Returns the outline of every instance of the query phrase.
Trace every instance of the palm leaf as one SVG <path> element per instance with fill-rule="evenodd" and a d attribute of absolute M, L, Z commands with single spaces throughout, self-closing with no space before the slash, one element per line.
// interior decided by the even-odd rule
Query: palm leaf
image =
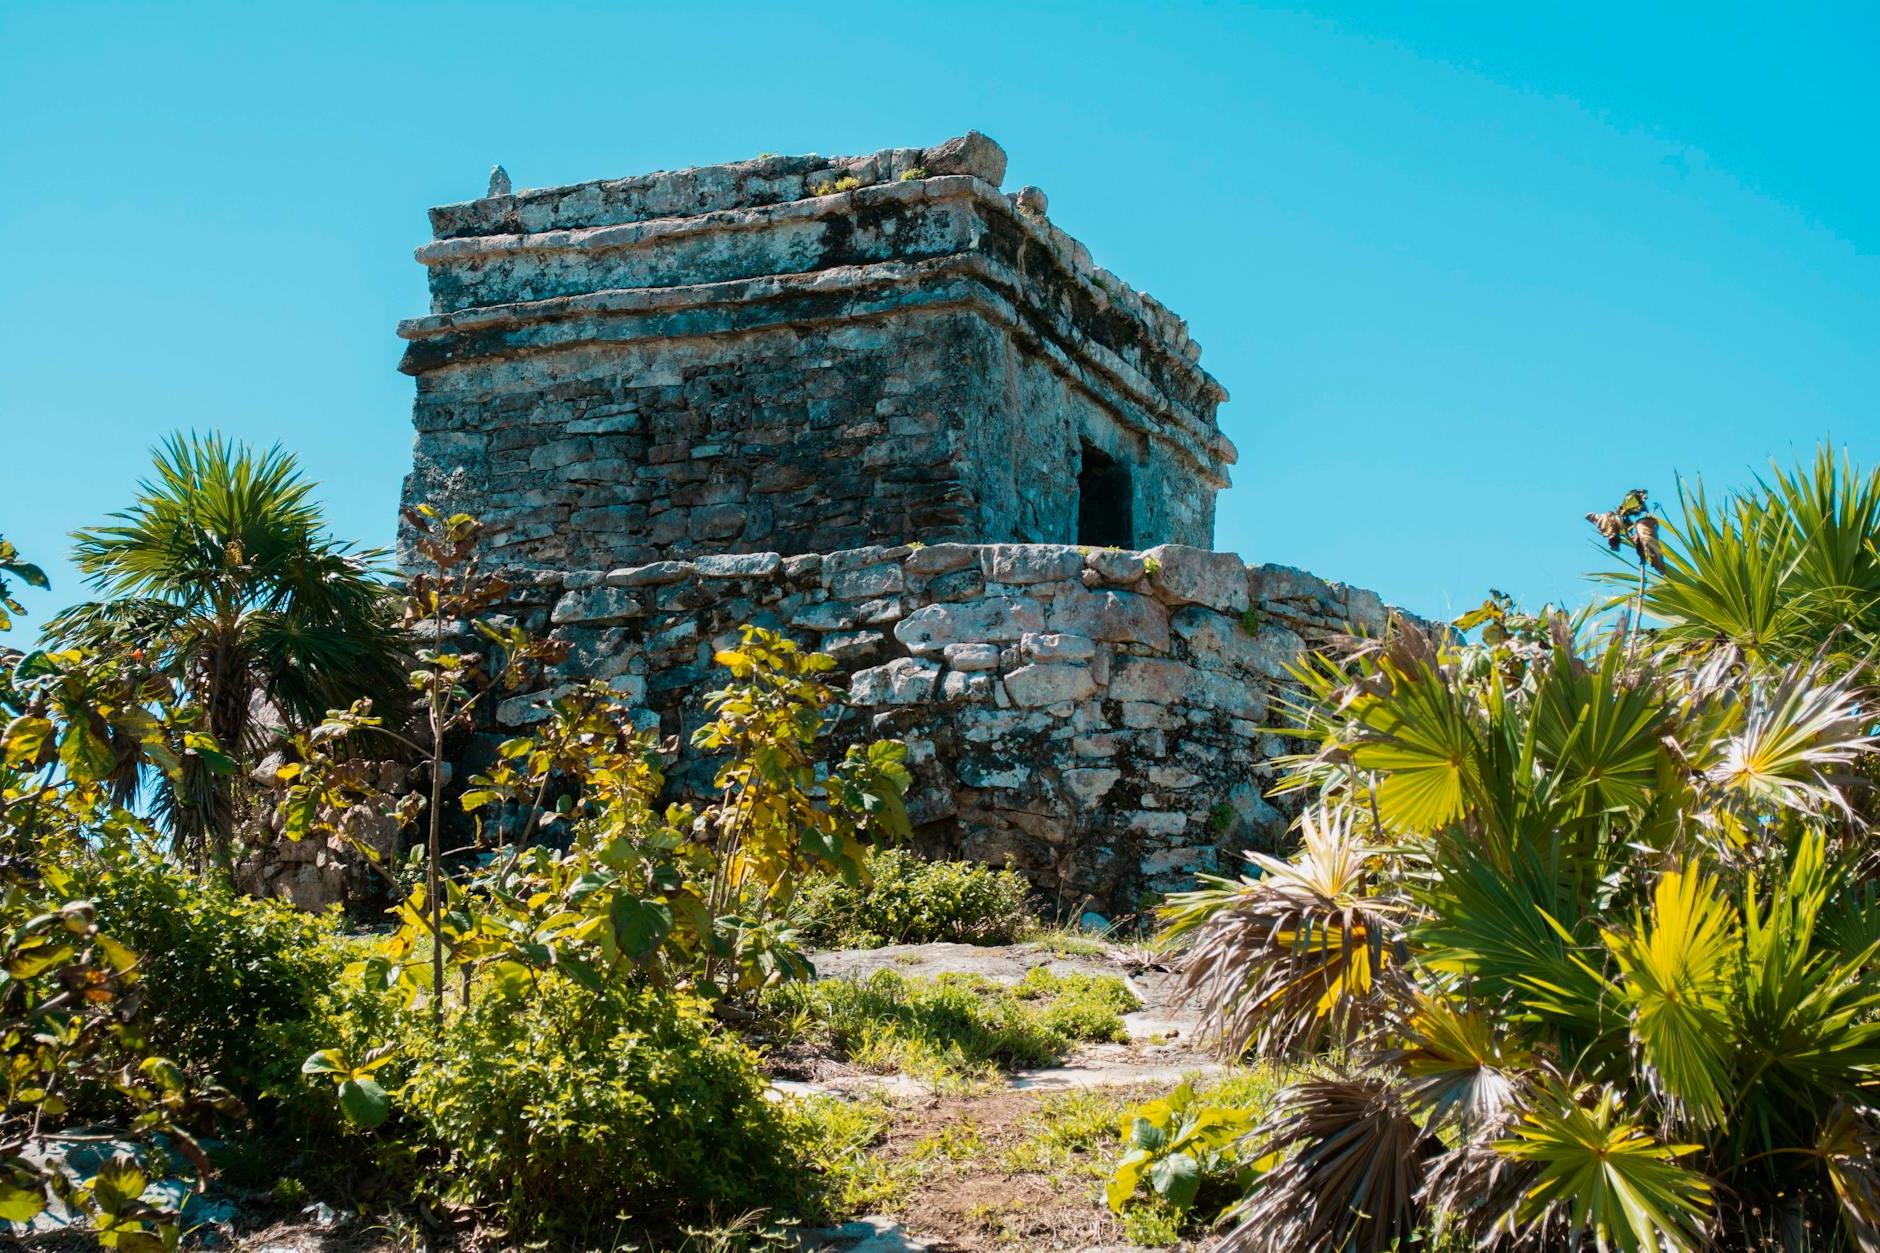
<path fill-rule="evenodd" d="M 1282 1162 L 1259 1178 L 1245 1200 L 1222 1216 L 1221 1224 L 1236 1224 L 1218 1246 L 1219 1253 L 1381 1253 L 1413 1235 L 1422 1216 L 1418 1198 L 1424 1183 L 1424 1164 L 1437 1147 L 1413 1119 L 1400 1091 L 1380 1077 L 1367 1075 L 1309 1080 L 1282 1091 L 1271 1116 L 1250 1138 L 1259 1144 L 1252 1157 L 1284 1154 Z"/>
<path fill-rule="evenodd" d="M 1350 814 L 1307 812 L 1303 819 L 1304 847 L 1290 863 L 1259 854 L 1247 855 L 1262 874 L 1233 881 L 1209 876 L 1204 889 L 1171 895 L 1161 911 L 1167 943 L 1187 945 L 1179 960 L 1185 994 L 1201 1003 L 1203 1032 L 1217 1037 L 1224 1051 L 1236 1055 L 1253 1046 L 1263 1055 L 1300 1055 L 1326 1039 L 1349 1040 L 1380 1016 L 1387 1003 L 1384 990 L 1402 956 L 1394 919 L 1403 902 L 1371 891 L 1367 861 L 1376 851 L 1359 842 Z"/>
<path fill-rule="evenodd" d="M 1517 1099 L 1520 1072 L 1533 1068 L 1534 1060 L 1505 1028 L 1481 1008 L 1464 1008 L 1444 997 L 1419 994 L 1400 1029 L 1404 1044 L 1381 1059 L 1402 1069 L 1407 1100 L 1430 1130 L 1453 1125 L 1464 1139 L 1479 1133 L 1483 1127 L 1499 1126 Z"/>
<path fill-rule="evenodd" d="M 1726 980 L 1740 949 L 1735 910 L 1719 895 L 1714 879 L 1691 870 L 1664 874 L 1654 890 L 1651 914 L 1636 913 L 1630 934 L 1605 933 L 1604 940 L 1618 965 L 1632 1032 L 1652 1085 L 1674 1115 L 1704 1127 L 1717 1124 L 1724 1114 L 1733 1043 L 1725 995 Z"/>
<path fill-rule="evenodd" d="M 1703 1247 L 1711 1203 L 1711 1181 L 1677 1161 L 1695 1151 L 1695 1146 L 1662 1144 L 1624 1116 L 1617 1093 L 1609 1088 L 1596 1091 L 1589 1106 L 1559 1087 L 1551 1087 L 1496 1147 L 1510 1159 L 1532 1165 L 1536 1172 L 1512 1216 L 1522 1226 L 1558 1220 L 1574 1231 L 1587 1233 L 1602 1247 L 1629 1253 L 1660 1250 L 1694 1251 Z"/>

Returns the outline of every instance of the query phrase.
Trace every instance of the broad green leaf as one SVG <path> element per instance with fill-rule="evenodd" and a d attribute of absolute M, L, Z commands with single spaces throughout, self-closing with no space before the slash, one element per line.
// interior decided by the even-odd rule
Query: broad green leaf
<path fill-rule="evenodd" d="M 331 1074 L 335 1073 L 350 1074 L 352 1069 L 339 1049 L 325 1049 L 313 1053 L 303 1061 L 301 1068 L 302 1074 Z"/>
<path fill-rule="evenodd" d="M 615 896 L 610 911 L 616 942 L 622 951 L 637 960 L 653 952 L 672 929 L 673 917 L 670 907 L 663 901 L 641 900 L 623 892 Z"/>
<path fill-rule="evenodd" d="M 1185 1210 L 1193 1206 L 1201 1181 L 1200 1166 L 1196 1159 L 1185 1153 L 1176 1153 L 1162 1158 L 1154 1164 L 1150 1174 L 1152 1188 L 1175 1208 Z"/>
<path fill-rule="evenodd" d="M 45 1197 L 42 1189 L 0 1178 L 0 1220 L 23 1224 L 30 1221 L 45 1209 Z"/>
<path fill-rule="evenodd" d="M 389 1097 L 376 1080 L 369 1078 L 351 1078 L 339 1086 L 339 1098 L 342 1111 L 348 1120 L 358 1126 L 369 1129 L 381 1125 L 389 1115 L 390 1109 Z"/>

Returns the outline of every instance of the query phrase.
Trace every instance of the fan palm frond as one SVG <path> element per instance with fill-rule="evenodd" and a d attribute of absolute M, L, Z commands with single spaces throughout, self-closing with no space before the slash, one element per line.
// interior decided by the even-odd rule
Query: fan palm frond
<path fill-rule="evenodd" d="M 1279 1164 L 1259 1178 L 1245 1200 L 1222 1216 L 1221 1225 L 1235 1224 L 1218 1246 L 1219 1253 L 1383 1253 L 1412 1236 L 1422 1215 L 1419 1198 L 1425 1183 L 1425 1164 L 1438 1147 L 1413 1118 L 1401 1091 L 1376 1074 L 1307 1080 L 1281 1092 L 1272 1115 L 1250 1138 L 1258 1143 L 1254 1156 L 1284 1155 Z"/>
<path fill-rule="evenodd" d="M 1525 1228 L 1552 1221 L 1591 1237 L 1601 1248 L 1626 1253 L 1656 1253 L 1660 1249 L 1689 1253 L 1704 1247 L 1713 1187 L 1706 1177 L 1678 1162 L 1696 1151 L 1698 1146 L 1662 1144 L 1625 1115 L 1619 1094 L 1611 1088 L 1596 1089 L 1586 1103 L 1562 1087 L 1552 1084 L 1495 1147 L 1514 1161 L 1531 1165 L 1536 1171 L 1515 1209 L 1513 1220 Z"/>
<path fill-rule="evenodd" d="M 1853 813 L 1840 786 L 1851 763 L 1871 750 L 1876 738 L 1866 728 L 1871 711 L 1863 708 L 1849 674 L 1833 680 L 1823 679 L 1820 659 L 1787 667 L 1774 681 L 1764 678 L 1750 681 L 1741 729 L 1719 745 L 1719 757 L 1706 772 L 1708 780 L 1727 797 L 1813 815 L 1828 806 Z"/>
<path fill-rule="evenodd" d="M 1406 1098 L 1430 1129 L 1454 1126 L 1465 1139 L 1502 1123 L 1517 1101 L 1521 1072 L 1534 1068 L 1535 1059 L 1482 1008 L 1465 1008 L 1443 996 L 1419 994 L 1398 1030 L 1405 1043 L 1383 1059 L 1402 1069 Z"/>
<path fill-rule="evenodd" d="M 1325 1039 L 1350 1040 L 1388 1005 L 1382 988 L 1403 956 L 1396 932 L 1401 901 L 1373 892 L 1367 863 L 1376 851 L 1359 841 L 1351 814 L 1307 811 L 1303 819 L 1303 848 L 1291 862 L 1249 853 L 1260 875 L 1235 881 L 1210 876 L 1204 889 L 1171 895 L 1161 912 L 1168 942 L 1187 945 L 1179 960 L 1185 992 L 1201 1004 L 1204 1032 L 1214 1035 L 1230 1055 L 1255 1047 L 1263 1054 L 1298 1055 Z"/>
<path fill-rule="evenodd" d="M 1718 891 L 1715 879 L 1692 870 L 1665 873 L 1654 890 L 1650 914 L 1638 910 L 1630 933 L 1605 932 L 1604 940 L 1618 966 L 1630 1024 L 1648 1080 L 1675 1117 L 1702 1126 L 1713 1126 L 1723 1119 L 1729 1082 L 1732 1038 L 1725 994 L 1730 967 L 1740 954 L 1736 912 Z"/>

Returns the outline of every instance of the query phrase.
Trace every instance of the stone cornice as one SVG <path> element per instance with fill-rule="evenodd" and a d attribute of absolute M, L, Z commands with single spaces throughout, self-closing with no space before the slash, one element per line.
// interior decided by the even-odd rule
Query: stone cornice
<path fill-rule="evenodd" d="M 1137 425 L 1144 434 L 1165 439 L 1217 487 L 1226 485 L 1217 468 L 1237 459 L 1233 444 L 1209 421 L 1170 399 L 1171 389 L 1073 327 L 1065 316 L 1021 296 L 1029 288 L 1017 273 L 984 253 L 954 253 L 922 261 L 896 261 L 683 286 L 622 289 L 476 308 L 401 322 L 398 333 L 411 342 L 400 370 L 415 375 L 464 361 L 521 356 L 591 343 L 740 334 L 773 327 L 864 320 L 908 311 L 973 306 L 1038 344 L 1056 369 L 1099 395 L 1111 389 L 1157 422 Z M 1219 399 L 1218 383 L 1192 367 L 1181 378 L 1210 401 Z"/>
<path fill-rule="evenodd" d="M 1160 368 L 1172 374 L 1194 376 L 1187 385 L 1212 393 L 1217 402 L 1226 398 L 1225 389 L 1197 364 L 1201 351 L 1178 316 L 1093 263 L 1084 246 L 1043 218 L 1019 211 L 1010 199 L 976 176 L 961 174 L 865 185 L 846 191 L 761 205 L 737 205 L 687 214 L 625 222 L 442 238 L 417 249 L 417 258 L 436 273 L 522 258 L 551 259 L 560 255 L 658 249 L 697 243 L 714 236 L 758 235 L 795 224 L 861 219 L 926 203 L 970 208 L 999 240 L 972 239 L 969 248 L 1006 247 L 1047 259 L 1073 323 L 1078 317 L 1122 319 L 1137 328 L 1132 335 L 1146 355 L 1164 358 Z M 511 304 L 545 304 L 549 301 L 515 301 Z"/>

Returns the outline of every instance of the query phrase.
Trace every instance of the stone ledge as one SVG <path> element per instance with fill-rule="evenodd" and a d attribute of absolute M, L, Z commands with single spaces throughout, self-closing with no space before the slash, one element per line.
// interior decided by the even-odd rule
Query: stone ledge
<path fill-rule="evenodd" d="M 529 222 L 491 219 L 489 232 L 445 234 L 416 250 L 418 259 L 434 271 L 494 257 L 639 248 L 717 233 L 773 230 L 790 222 L 821 221 L 877 213 L 887 206 L 968 201 L 1007 231 L 1015 231 L 1041 249 L 1098 313 L 1113 310 L 1138 324 L 1144 337 L 1164 352 L 1195 366 L 1201 349 L 1188 332 L 1186 322 L 1148 294 L 1140 292 L 1094 262 L 1085 246 L 1041 216 L 1023 212 L 991 182 L 966 172 L 902 182 L 874 183 L 834 194 L 755 203 L 728 203 L 695 213 L 672 213 L 621 221 L 569 221 L 531 226 Z"/>
<path fill-rule="evenodd" d="M 838 659 L 829 679 L 848 695 L 833 732 L 839 744 L 874 735 L 904 739 L 916 782 L 908 804 L 927 851 L 1016 864 L 1044 890 L 1124 909 L 1141 887 L 1162 891 L 1188 886 L 1195 871 L 1230 871 L 1239 848 L 1272 847 L 1283 837 L 1287 815 L 1262 798 L 1285 748 L 1267 726 L 1290 680 L 1286 665 L 1349 616 L 1359 628 L 1380 629 L 1376 597 L 1277 566 L 1248 566 L 1235 555 L 1170 544 L 1138 552 L 1061 545 L 951 544 L 864 547 L 789 558 L 762 552 L 528 578 L 527 591 L 504 611 L 549 624 L 570 655 L 543 674 L 539 690 L 513 696 L 494 709 L 490 743 L 539 716 L 544 701 L 580 677 L 606 680 L 634 706 L 634 722 L 680 745 L 669 776 L 680 793 L 709 789 L 713 763 L 682 746 L 706 716 L 705 695 L 723 682 L 710 660 L 747 623 L 771 626 Z"/>
<path fill-rule="evenodd" d="M 1057 366 L 1090 387 L 1092 373 L 1128 397 L 1141 410 L 1160 419 L 1217 488 L 1227 481 L 1214 465 L 1232 465 L 1238 457 L 1232 442 L 1211 423 L 1181 405 L 1132 363 L 1053 320 L 1052 314 L 1018 297 L 1024 289 L 1020 276 L 986 256 L 954 254 L 919 262 L 891 261 L 797 275 L 775 275 L 691 286 L 627 289 L 482 308 L 401 321 L 398 334 L 410 342 L 399 370 L 416 375 L 464 361 L 518 356 L 589 344 L 646 339 L 717 336 L 791 325 L 852 323 L 908 311 L 971 305 L 993 315 L 1002 326 L 1029 333 Z M 1160 360 L 1217 403 L 1226 393 L 1215 380 L 1183 359 L 1163 356 Z"/>
<path fill-rule="evenodd" d="M 975 130 L 932 147 L 884 149 L 867 156 L 767 155 L 749 160 L 516 192 L 432 208 L 429 216 L 438 239 L 486 234 L 512 229 L 527 233 L 572 226 L 615 224 L 768 204 L 810 196 L 819 185 L 852 177 L 862 183 L 892 182 L 917 169 L 932 175 L 971 175 L 997 187 L 1003 180 L 1007 158 L 997 143 Z"/>

